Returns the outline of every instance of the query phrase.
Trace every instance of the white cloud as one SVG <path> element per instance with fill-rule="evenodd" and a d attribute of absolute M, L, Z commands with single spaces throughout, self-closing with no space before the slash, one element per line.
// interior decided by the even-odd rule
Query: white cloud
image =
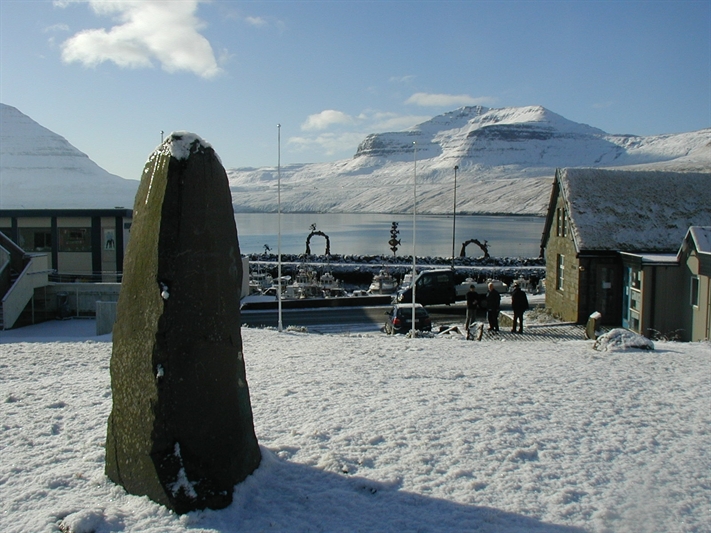
<path fill-rule="evenodd" d="M 71 3 L 88 3 L 93 11 L 100 15 L 114 15 L 120 23 L 109 29 L 92 29 L 80 31 L 62 44 L 62 60 L 68 63 L 78 62 L 88 66 L 95 66 L 106 61 L 111 61 L 122 67 L 135 68 L 151 67 L 154 60 L 159 62 L 164 70 L 169 72 L 188 71 L 205 78 L 213 77 L 221 72 L 210 44 L 199 32 L 205 25 L 194 15 L 201 0 L 166 1 L 162 0 L 60 0 L 54 4 L 63 7 Z"/>
<path fill-rule="evenodd" d="M 356 116 L 352 116 L 340 111 L 332 110 L 327 110 L 309 116 L 301 126 L 301 130 L 306 133 L 300 136 L 290 137 L 287 142 L 294 152 L 318 151 L 329 156 L 346 156 L 354 154 L 358 146 L 367 135 L 375 133 L 402 131 L 428 120 L 432 116 L 410 115 L 401 115 L 396 113 L 367 110 Z M 332 131 L 323 131 L 328 129 Z"/>
<path fill-rule="evenodd" d="M 333 125 L 351 124 L 354 122 L 354 118 L 340 111 L 332 110 L 324 110 L 322 112 L 308 116 L 305 122 L 301 126 L 302 131 L 316 131 L 326 129 Z"/>
<path fill-rule="evenodd" d="M 353 155 L 357 147 L 367 134 L 360 132 L 344 132 L 342 133 L 323 133 L 312 137 L 300 136 L 290 137 L 287 142 L 296 152 L 312 150 L 317 150 L 328 156 L 347 154 Z"/>
<path fill-rule="evenodd" d="M 55 24 L 44 28 L 43 32 L 45 33 L 64 32 L 68 32 L 70 31 L 68 25 L 64 24 Z"/>
<path fill-rule="evenodd" d="M 248 16 L 249 17 L 245 17 L 245 21 L 250 25 L 256 27 L 262 27 L 267 25 L 267 21 L 263 18 L 262 17 L 258 17 Z"/>
<path fill-rule="evenodd" d="M 413 82 L 416 76 L 412 75 L 405 75 L 403 76 L 394 76 L 390 77 L 389 81 L 392 83 L 396 83 L 409 84 Z"/>
<path fill-rule="evenodd" d="M 395 132 L 405 130 L 432 118 L 432 115 L 399 115 L 395 113 L 375 113 L 372 118 L 372 133 L 387 132 Z"/>
<path fill-rule="evenodd" d="M 465 94 L 457 95 L 424 93 L 420 92 L 414 94 L 408 98 L 404 103 L 428 107 L 453 107 L 469 105 L 487 105 L 492 103 L 494 99 L 489 97 L 481 97 L 475 98 Z"/>

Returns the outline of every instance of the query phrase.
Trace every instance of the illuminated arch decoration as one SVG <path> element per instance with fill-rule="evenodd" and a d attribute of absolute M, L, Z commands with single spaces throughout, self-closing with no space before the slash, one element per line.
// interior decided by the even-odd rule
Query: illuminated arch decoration
<path fill-rule="evenodd" d="M 486 239 L 483 243 L 476 239 L 471 239 L 464 242 L 461 249 L 460 253 L 460 257 L 466 257 L 466 248 L 469 244 L 474 243 L 480 247 L 484 253 L 484 259 L 491 257 L 488 250 L 488 242 Z"/>
<path fill-rule="evenodd" d="M 310 244 L 311 238 L 315 235 L 323 236 L 326 241 L 325 256 L 331 256 L 330 247 L 330 239 L 328 235 L 321 231 L 313 230 L 308 236 L 306 242 L 306 248 L 305 255 L 311 255 L 311 251 Z"/>

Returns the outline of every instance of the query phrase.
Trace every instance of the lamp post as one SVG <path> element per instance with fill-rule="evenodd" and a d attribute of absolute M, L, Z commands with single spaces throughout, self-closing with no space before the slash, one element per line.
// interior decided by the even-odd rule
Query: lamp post
<path fill-rule="evenodd" d="M 280 168 L 280 133 L 281 125 L 277 124 L 278 132 L 278 212 L 278 276 L 277 289 L 278 311 L 278 331 L 283 332 L 282 313 L 282 268 L 281 245 L 281 211 L 280 188 L 281 183 Z"/>
<path fill-rule="evenodd" d="M 413 250 L 412 254 L 413 258 L 412 269 L 412 321 L 411 338 L 414 338 L 416 334 L 416 312 L 415 308 L 416 304 L 416 214 L 417 190 L 416 186 L 417 182 L 417 159 L 416 142 L 413 142 L 414 152 L 414 165 L 413 188 Z"/>
<path fill-rule="evenodd" d="M 454 167 L 454 182 L 453 219 L 452 242 L 452 270 L 454 270 L 455 250 L 455 244 L 456 222 L 456 210 L 457 204 L 456 200 L 457 188 L 457 172 L 459 168 L 457 164 Z"/>

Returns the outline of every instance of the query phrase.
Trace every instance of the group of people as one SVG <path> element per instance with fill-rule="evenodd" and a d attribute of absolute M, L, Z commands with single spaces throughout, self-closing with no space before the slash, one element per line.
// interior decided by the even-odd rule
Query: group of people
<path fill-rule="evenodd" d="M 518 283 L 514 283 L 513 290 L 511 294 L 513 315 L 513 326 L 511 332 L 523 333 L 523 314 L 529 307 L 527 296 Z M 487 318 L 489 325 L 488 331 L 493 332 L 499 332 L 499 318 L 501 302 L 501 295 L 495 288 L 493 283 L 489 282 L 487 287 L 488 291 L 485 297 L 486 304 Z M 466 297 L 467 305 L 467 310 L 465 328 L 468 338 L 470 335 L 470 326 L 475 320 L 475 316 L 476 310 L 479 305 L 479 298 L 476 292 L 474 285 L 471 285 Z"/>

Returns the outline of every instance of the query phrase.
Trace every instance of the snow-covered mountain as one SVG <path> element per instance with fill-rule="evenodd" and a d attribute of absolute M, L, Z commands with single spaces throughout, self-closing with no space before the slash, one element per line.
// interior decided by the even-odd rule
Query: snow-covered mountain
<path fill-rule="evenodd" d="M 29 208 L 106 208 L 121 207 L 132 208 L 139 181 L 125 179 L 109 173 L 100 167 L 61 136 L 43 127 L 15 108 L 4 104 L 0 104 L 0 209 Z"/>
<path fill-rule="evenodd" d="M 689 133 L 653 136 L 614 135 L 590 126 L 573 122 L 540 106 L 494 109 L 477 106 L 463 108 L 443 114 L 403 132 L 368 135 L 362 142 L 353 158 L 332 163 L 290 165 L 281 168 L 281 203 L 284 211 L 411 213 L 414 198 L 413 177 L 417 174 L 417 211 L 423 213 L 450 214 L 453 206 L 454 169 L 457 165 L 457 208 L 459 213 L 496 213 L 543 214 L 546 208 L 556 167 L 621 167 L 675 170 L 711 170 L 711 128 Z M 228 169 L 235 211 L 277 211 L 277 167 L 256 169 Z"/>
<path fill-rule="evenodd" d="M 413 211 L 413 176 L 417 173 L 417 211 L 424 214 L 450 214 L 453 206 L 454 169 L 457 165 L 457 213 L 489 213 L 544 214 L 547 204 L 556 167 L 620 167 L 652 169 L 707 171 L 711 170 L 711 128 L 689 133 L 653 136 L 613 135 L 583 124 L 575 123 L 540 106 L 494 109 L 474 105 L 446 113 L 403 132 L 371 134 L 362 141 L 353 158 L 329 163 L 297 164 L 281 167 L 281 201 L 284 212 L 342 212 L 405 213 Z M 0 208 L 91 208 L 132 207 L 139 182 L 108 173 L 63 138 L 33 121 L 15 108 L 0 103 Z M 277 212 L 277 167 L 227 169 L 236 212 Z"/>

